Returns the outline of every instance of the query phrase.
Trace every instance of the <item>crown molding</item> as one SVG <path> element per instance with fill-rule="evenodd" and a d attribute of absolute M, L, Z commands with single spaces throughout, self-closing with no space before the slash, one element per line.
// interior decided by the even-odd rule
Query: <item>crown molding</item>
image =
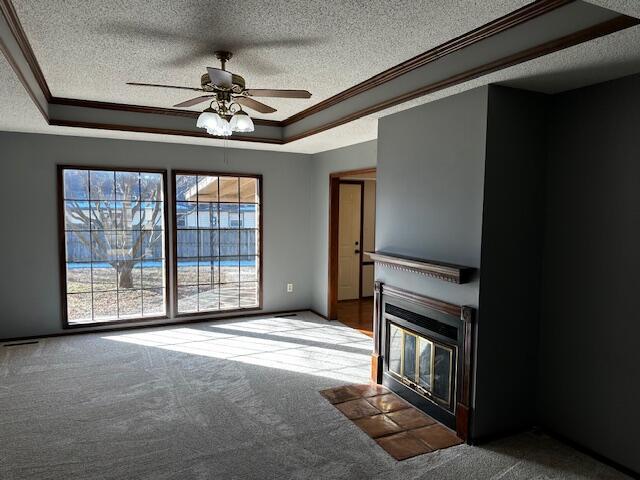
<path fill-rule="evenodd" d="M 640 20 L 622 15 L 605 22 L 582 30 L 553 41 L 528 49 L 518 53 L 458 74 L 390 99 L 351 113 L 345 116 L 312 129 L 287 137 L 285 143 L 295 141 L 350 122 L 357 119 L 406 102 L 474 79 L 487 74 L 570 47 L 623 29 L 638 25 Z"/>
<path fill-rule="evenodd" d="M 289 117 L 283 121 L 283 125 L 287 126 L 313 114 L 326 109 L 360 93 L 370 90 L 376 86 L 381 85 L 409 72 L 473 44 L 549 12 L 564 5 L 571 3 L 576 0 L 542 0 L 524 6 L 504 16 L 459 36 L 445 43 L 390 68 L 356 85 Z"/>
<path fill-rule="evenodd" d="M 2 38 L 0 38 L 0 49 L 7 60 L 7 61 L 14 71 L 20 82 L 24 87 L 27 93 L 39 111 L 48 123 L 48 115 L 46 110 L 37 97 L 34 91 L 31 87 L 28 80 L 25 77 L 22 70 L 16 62 L 12 54 L 10 49 Z"/>
<path fill-rule="evenodd" d="M 197 119 L 201 112 L 195 111 L 167 108 L 126 104 L 97 101 L 65 98 L 57 97 L 53 97 L 50 102 L 51 104 L 87 108 L 95 108 L 109 110 L 124 111 L 138 113 L 154 114 L 184 117 Z M 254 124 L 266 126 L 281 126 L 281 122 L 272 120 L 252 118 Z M 207 133 L 205 136 L 209 136 Z"/>
<path fill-rule="evenodd" d="M 119 131 L 126 131 L 142 133 L 195 137 L 208 139 L 221 138 L 210 135 L 204 132 L 164 128 L 145 127 L 117 124 L 88 122 L 51 119 L 48 124 L 55 126 L 73 127 L 95 129 Z M 251 136 L 232 135 L 225 138 L 234 141 L 253 142 L 257 143 L 281 145 L 285 143 L 283 140 L 275 138 Z"/>
<path fill-rule="evenodd" d="M 537 0 L 525 6 L 399 64 L 281 121 L 254 119 L 257 128 L 254 135 L 233 135 L 228 139 L 273 144 L 285 144 L 319 133 L 405 102 L 556 51 L 640 24 L 638 19 L 624 15 L 577 0 Z M 0 0 L 0 48 L 41 113 L 50 125 L 212 138 L 207 134 L 186 123 L 184 119 L 195 119 L 200 113 L 195 111 L 58 97 L 53 96 L 14 8 L 10 0 Z M 544 21 L 555 22 L 566 17 L 576 24 L 564 21 L 565 32 L 559 31 L 558 36 L 480 63 L 435 79 L 429 76 L 429 69 L 436 69 L 455 55 L 465 55 L 481 42 L 507 43 L 504 36 L 530 28 L 533 35 L 545 30 Z M 406 79 L 421 75 L 426 80 L 408 89 Z M 594 22 L 582 25 L 581 12 L 593 16 Z"/>
<path fill-rule="evenodd" d="M 2 0 L 0 3 L 0 10 L 5 18 L 13 35 L 28 63 L 32 73 L 36 79 L 47 101 L 50 101 L 52 97 L 51 92 L 25 33 L 14 6 L 10 0 Z"/>

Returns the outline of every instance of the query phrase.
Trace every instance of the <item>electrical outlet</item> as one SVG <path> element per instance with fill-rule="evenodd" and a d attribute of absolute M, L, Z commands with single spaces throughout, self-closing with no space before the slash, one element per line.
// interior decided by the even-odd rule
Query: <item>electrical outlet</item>
<path fill-rule="evenodd" d="M 293 283 L 288 283 L 287 286 L 287 292 L 289 293 L 293 292 L 293 287 L 294 287 Z"/>

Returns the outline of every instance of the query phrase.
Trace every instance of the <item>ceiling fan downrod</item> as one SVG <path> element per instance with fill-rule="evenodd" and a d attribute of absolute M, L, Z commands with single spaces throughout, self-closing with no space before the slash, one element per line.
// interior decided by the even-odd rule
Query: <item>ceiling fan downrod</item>
<path fill-rule="evenodd" d="M 214 53 L 217 59 L 219 59 L 221 63 L 221 68 L 222 70 L 226 70 L 225 65 L 226 67 L 226 62 L 230 60 L 233 56 L 231 52 L 225 51 L 215 51 Z"/>

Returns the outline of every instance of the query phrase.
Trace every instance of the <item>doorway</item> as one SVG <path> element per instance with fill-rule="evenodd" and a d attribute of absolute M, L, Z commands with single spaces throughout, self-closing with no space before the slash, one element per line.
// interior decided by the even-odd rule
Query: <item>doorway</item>
<path fill-rule="evenodd" d="M 338 234 L 339 238 L 338 251 L 338 302 L 348 300 L 356 300 L 360 298 L 362 274 L 361 269 L 363 230 L 362 222 L 363 218 L 363 203 L 364 181 L 354 180 L 341 180 L 339 186 L 339 217 Z"/>
<path fill-rule="evenodd" d="M 335 173 L 330 175 L 329 245 L 328 318 L 338 320 L 369 335 L 372 334 L 374 268 L 373 263 L 366 253 L 375 249 L 375 206 L 376 172 L 375 168 Z"/>

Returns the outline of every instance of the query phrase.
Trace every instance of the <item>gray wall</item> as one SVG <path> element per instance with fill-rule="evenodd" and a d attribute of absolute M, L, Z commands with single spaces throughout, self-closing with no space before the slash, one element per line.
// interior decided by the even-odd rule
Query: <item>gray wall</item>
<path fill-rule="evenodd" d="M 380 267 L 375 270 L 377 280 L 445 301 L 479 308 L 476 320 L 476 368 L 472 436 L 477 439 L 532 425 L 535 421 L 535 379 L 537 375 L 537 354 L 542 173 L 546 153 L 544 96 L 502 87 L 491 86 L 476 89 L 381 119 L 379 125 L 376 249 L 478 268 L 474 281 L 467 284 L 457 285 L 410 273 Z"/>
<path fill-rule="evenodd" d="M 474 267 L 478 269 L 474 279 L 470 283 L 459 285 L 424 276 L 377 266 L 375 272 L 376 280 L 434 298 L 457 304 L 478 307 L 479 299 L 482 233 L 482 220 L 487 123 L 488 87 L 482 87 L 386 117 L 379 120 L 377 187 L 376 250 L 380 250 Z"/>
<path fill-rule="evenodd" d="M 536 423 L 536 391 L 538 334 L 540 290 L 541 235 L 543 195 L 543 178 L 546 155 L 546 96 L 520 90 L 490 85 L 487 133 L 487 156 L 485 169 L 480 298 L 480 315 L 477 332 L 476 408 L 478 413 L 473 428 L 477 438 L 526 428 Z"/>
<path fill-rule="evenodd" d="M 480 268 L 484 171 L 488 88 L 483 87 L 414 108 L 380 119 L 378 137 L 376 249 Z M 456 285 L 427 277 L 380 267 L 375 270 L 377 280 L 454 303 L 478 307 L 479 279 L 467 284 Z"/>
<path fill-rule="evenodd" d="M 637 434 L 640 423 L 640 322 L 638 318 L 638 273 L 640 266 L 640 136 L 640 76 L 635 76 L 555 96 L 550 118 L 547 207 L 544 261 L 539 394 L 539 416 L 545 426 L 640 473 L 640 465 Z"/>
<path fill-rule="evenodd" d="M 0 324 L 0 338 L 43 335 L 61 332 L 57 210 L 56 203 L 56 164 L 66 164 L 206 170 L 263 174 L 264 209 L 264 311 L 308 308 L 311 300 L 312 281 L 307 272 L 312 268 L 311 207 L 311 156 L 264 151 L 230 149 L 226 151 L 219 148 L 173 144 L 30 134 L 0 133 L 0 148 L 3 172 L 0 178 L 0 223 L 3 227 L 0 243 L 3 270 L 0 281 L 0 303 L 3 309 Z M 285 293 L 288 281 L 295 284 L 294 293 Z"/>
<path fill-rule="evenodd" d="M 372 167 L 376 166 L 377 141 L 370 141 L 313 155 L 311 180 L 312 208 L 311 215 L 312 227 L 312 268 L 311 272 L 312 280 L 312 293 L 311 308 L 322 315 L 327 315 L 328 263 L 328 216 L 330 173 Z"/>

